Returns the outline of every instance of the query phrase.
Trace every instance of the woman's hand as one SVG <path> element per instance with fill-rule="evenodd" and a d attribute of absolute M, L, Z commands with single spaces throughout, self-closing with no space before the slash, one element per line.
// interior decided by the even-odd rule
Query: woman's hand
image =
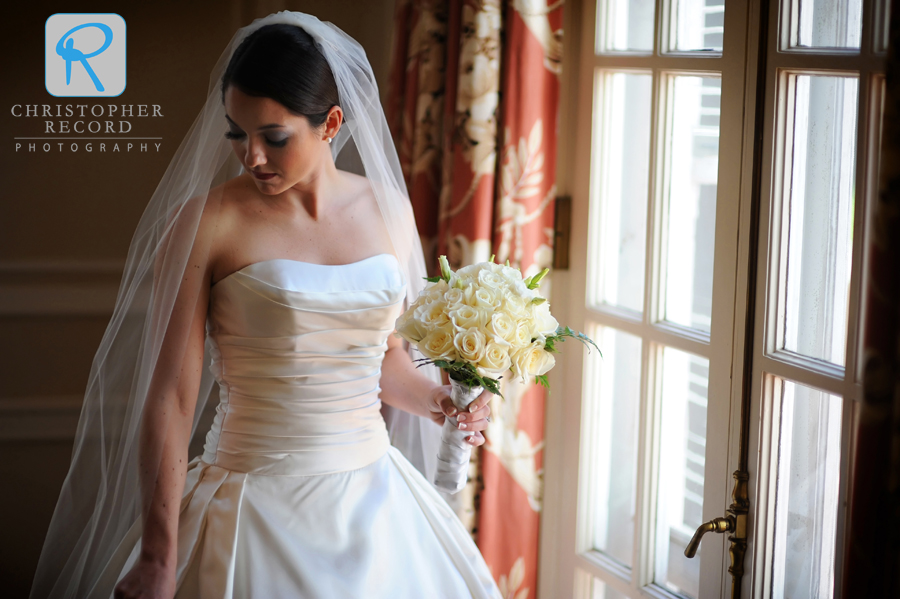
<path fill-rule="evenodd" d="M 114 588 L 114 599 L 171 599 L 175 593 L 175 567 L 163 565 L 157 561 L 139 559 L 132 568 Z"/>
<path fill-rule="evenodd" d="M 484 444 L 485 439 L 481 432 L 487 428 L 488 424 L 487 417 L 491 414 L 490 402 L 494 395 L 485 389 L 469 406 L 469 412 L 459 413 L 450 396 L 451 384 L 434 387 L 428 397 L 427 405 L 431 419 L 442 427 L 447 416 L 455 416 L 460 424 L 460 430 L 475 432 L 467 440 L 474 447 Z"/>

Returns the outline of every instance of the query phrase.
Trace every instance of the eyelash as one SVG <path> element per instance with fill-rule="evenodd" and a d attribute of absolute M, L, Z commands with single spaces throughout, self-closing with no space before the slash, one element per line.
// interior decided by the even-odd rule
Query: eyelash
<path fill-rule="evenodd" d="M 287 138 L 279 141 L 275 141 L 265 138 L 267 144 L 273 147 L 279 148 L 284 147 L 287 143 Z M 229 131 L 225 133 L 225 137 L 230 140 L 236 140 L 243 139 L 245 135 L 242 133 L 236 133 Z"/>

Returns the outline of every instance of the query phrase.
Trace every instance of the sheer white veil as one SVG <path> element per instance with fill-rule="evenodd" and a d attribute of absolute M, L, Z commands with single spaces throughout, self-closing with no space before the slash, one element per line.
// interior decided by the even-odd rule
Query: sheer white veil
<path fill-rule="evenodd" d="M 43 547 L 30 597 L 87 597 L 114 551 L 140 516 L 143 499 L 138 470 L 156 477 L 161 457 L 138 454 L 141 435 L 165 435 L 170 422 L 155 409 L 152 424 L 143 417 L 148 403 L 166 401 L 154 388 L 187 368 L 203 367 L 190 436 L 205 435 L 197 426 L 213 386 L 208 339 L 202 356 L 189 354 L 186 341 L 197 326 L 192 315 L 176 308 L 208 301 L 209 289 L 202 284 L 195 265 L 207 259 L 210 241 L 200 221 L 217 217 L 222 184 L 243 171 L 224 134 L 228 130 L 219 85 L 233 52 L 248 34 L 265 25 L 279 23 L 296 24 L 312 36 L 333 72 L 345 121 L 330 146 L 337 168 L 366 176 L 371 183 L 407 283 L 407 305 L 411 304 L 425 284 L 426 269 L 405 182 L 380 101 L 374 76 L 363 47 L 337 27 L 308 14 L 284 11 L 256 20 L 236 32 L 211 73 L 207 101 L 174 156 L 140 220 L 130 246 L 113 314 L 92 364 L 76 434 L 70 466 Z M 392 442 L 429 480 L 433 481 L 441 430 L 433 421 L 384 405 L 384 414 Z M 420 369 L 440 385 L 439 371 L 431 365 Z M 413 358 L 423 357 L 414 349 L 406 346 Z"/>

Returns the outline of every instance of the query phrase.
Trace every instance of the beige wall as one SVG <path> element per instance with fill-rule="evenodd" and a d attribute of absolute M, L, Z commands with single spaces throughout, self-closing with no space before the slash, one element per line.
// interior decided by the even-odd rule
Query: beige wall
<path fill-rule="evenodd" d="M 26 597 L 53 508 L 67 468 L 78 411 L 92 360 L 108 321 L 129 243 L 139 218 L 173 154 L 205 100 L 210 71 L 236 29 L 255 18 L 283 9 L 309 12 L 342 28 L 365 47 L 384 97 L 391 47 L 394 0 L 319 0 L 287 2 L 168 1 L 123 2 L 73 8 L 70 2 L 20 2 L 6 17 L 7 31 L 0 39 L 3 60 L 0 111 L 0 169 L 3 185 L 0 195 L 0 482 L 0 512 L 3 516 L 0 550 L 0 593 L 4 598 Z M 117 12 L 127 21 L 128 81 L 122 96 L 102 102 L 56 98 L 46 92 L 43 79 L 43 23 L 54 13 L 78 10 Z M 40 119 L 13 118 L 13 104 L 161 104 L 164 118 L 132 119 L 134 136 L 163 136 L 161 153 L 127 153 L 15 152 L 13 137 L 42 135 Z"/>

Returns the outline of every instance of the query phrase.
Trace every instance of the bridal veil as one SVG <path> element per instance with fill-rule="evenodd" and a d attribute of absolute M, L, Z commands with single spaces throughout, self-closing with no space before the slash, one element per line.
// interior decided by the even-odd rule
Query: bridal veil
<path fill-rule="evenodd" d="M 92 363 L 68 472 L 43 547 L 30 597 L 84 598 L 129 528 L 141 515 L 140 468 L 155 478 L 162 457 L 139 454 L 142 417 L 149 402 L 163 400 L 153 390 L 159 382 L 178 375 L 182 368 L 200 366 L 200 356 L 184 355 L 193 315 L 173 308 L 177 305 L 194 305 L 204 291 L 194 265 L 208 256 L 210 240 L 198 234 L 201 218 L 215 218 L 219 199 L 216 187 L 243 171 L 224 134 L 227 127 L 219 83 L 233 53 L 245 37 L 263 25 L 285 22 L 302 28 L 312 36 L 334 74 L 345 122 L 330 145 L 337 168 L 366 176 L 371 184 L 407 282 L 407 306 L 413 302 L 425 283 L 426 269 L 405 182 L 382 108 L 373 72 L 362 47 L 337 27 L 308 14 L 284 11 L 256 20 L 236 32 L 212 71 L 206 102 L 174 156 L 140 220 L 130 246 L 113 314 Z M 392 443 L 432 482 L 441 429 L 432 421 L 385 405 L 385 417 Z M 207 339 L 191 436 L 206 433 L 197 426 L 214 383 Z M 170 420 L 163 417 L 153 424 L 153 434 L 164 434 Z M 431 365 L 422 369 L 439 384 L 439 371 Z M 423 357 L 410 347 L 412 358 Z"/>

